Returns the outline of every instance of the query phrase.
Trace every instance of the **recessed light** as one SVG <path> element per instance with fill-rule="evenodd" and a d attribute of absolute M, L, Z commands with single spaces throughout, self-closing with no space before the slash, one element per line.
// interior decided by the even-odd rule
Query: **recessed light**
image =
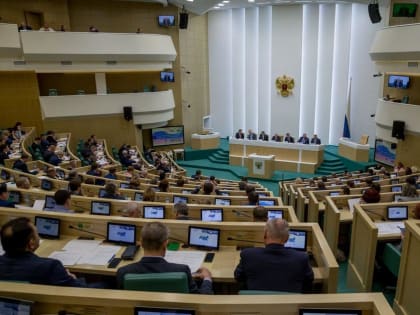
<path fill-rule="evenodd" d="M 219 7 L 222 7 L 226 4 L 221 3 L 218 4 Z"/>
<path fill-rule="evenodd" d="M 226 4 L 230 2 L 231 1 L 225 0 L 223 1 L 222 2 Z"/>
<path fill-rule="evenodd" d="M 248 2 L 253 3 L 256 1 L 254 0 L 248 0 Z"/>
<path fill-rule="evenodd" d="M 212 7 L 215 9 L 220 9 L 220 7 L 216 6 Z"/>
<path fill-rule="evenodd" d="M 195 0 L 186 0 L 189 2 L 193 2 Z"/>

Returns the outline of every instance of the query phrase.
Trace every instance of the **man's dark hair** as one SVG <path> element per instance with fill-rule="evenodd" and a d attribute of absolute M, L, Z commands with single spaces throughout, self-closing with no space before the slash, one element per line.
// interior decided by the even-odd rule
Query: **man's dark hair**
<path fill-rule="evenodd" d="M 176 186 L 179 187 L 183 187 L 185 183 L 185 180 L 182 178 L 178 178 L 176 182 Z"/>
<path fill-rule="evenodd" d="M 321 179 L 323 183 L 324 181 L 324 183 L 328 181 L 327 176 L 322 176 Z"/>
<path fill-rule="evenodd" d="M 0 194 L 6 193 L 8 190 L 7 191 L 7 187 L 6 183 L 1 183 L 0 186 Z"/>
<path fill-rule="evenodd" d="M 188 205 L 185 203 L 181 202 L 174 204 L 174 209 L 177 215 L 188 216 L 189 212 Z"/>
<path fill-rule="evenodd" d="M 258 206 L 253 209 L 253 217 L 255 222 L 266 222 L 268 219 L 268 210 L 261 206 Z"/>
<path fill-rule="evenodd" d="M 242 181 L 240 181 L 239 184 L 239 190 L 243 191 L 246 190 L 247 184 L 246 182 Z"/>
<path fill-rule="evenodd" d="M 25 252 L 28 244 L 30 240 L 34 233 L 33 227 L 30 224 L 31 221 L 27 218 L 21 217 L 12 220 L 3 225 L 0 232 L 2 246 L 7 255 L 11 255 L 11 256 L 20 254 Z"/>
<path fill-rule="evenodd" d="M 166 173 L 163 171 L 162 170 L 159 174 L 159 180 L 161 181 L 166 178 Z"/>
<path fill-rule="evenodd" d="M 247 195 L 249 195 L 249 193 L 254 191 L 255 193 L 255 186 L 251 185 L 247 185 L 245 189 Z"/>
<path fill-rule="evenodd" d="M 210 180 L 212 181 L 215 180 L 215 176 L 213 175 L 211 175 L 209 179 Z"/>
<path fill-rule="evenodd" d="M 57 190 L 54 195 L 54 198 L 57 205 L 64 205 L 69 198 L 71 198 L 71 193 L 66 190 Z"/>
<path fill-rule="evenodd" d="M 208 195 L 212 193 L 214 188 L 213 184 L 210 182 L 205 182 L 203 186 L 203 190 L 204 194 Z"/>
<path fill-rule="evenodd" d="M 71 192 L 74 192 L 80 188 L 81 184 L 82 183 L 78 180 L 76 179 L 69 181 L 69 188 Z"/>
<path fill-rule="evenodd" d="M 248 198 L 249 204 L 254 205 L 256 205 L 258 203 L 259 199 L 259 195 L 256 191 L 252 191 L 248 194 Z"/>
<path fill-rule="evenodd" d="M 113 183 L 108 183 L 107 185 L 106 183 L 105 190 L 108 195 L 115 195 L 116 193 L 117 188 L 115 184 Z"/>
<path fill-rule="evenodd" d="M 414 176 L 410 176 L 406 178 L 406 183 L 412 185 L 416 185 L 416 177 Z"/>
<path fill-rule="evenodd" d="M 117 169 L 114 167 L 112 167 L 108 169 L 109 173 L 114 174 L 115 173 Z"/>

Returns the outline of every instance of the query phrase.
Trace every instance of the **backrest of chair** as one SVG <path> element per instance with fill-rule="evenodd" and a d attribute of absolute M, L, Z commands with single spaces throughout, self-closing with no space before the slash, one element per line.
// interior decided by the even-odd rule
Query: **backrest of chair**
<path fill-rule="evenodd" d="M 400 264 L 401 256 L 401 252 L 393 245 L 389 243 L 388 242 L 385 246 L 383 254 L 383 262 L 386 267 L 394 276 L 398 277 Z"/>
<path fill-rule="evenodd" d="M 186 273 L 182 272 L 169 272 L 167 273 L 156 273 L 134 274 L 125 274 L 124 279 L 123 288 L 127 290 L 149 291 L 160 292 L 185 293 L 189 293 L 189 289 L 187 277 Z"/>
<path fill-rule="evenodd" d="M 365 145 L 368 144 L 369 136 L 367 135 L 362 135 L 360 139 L 359 144 Z"/>

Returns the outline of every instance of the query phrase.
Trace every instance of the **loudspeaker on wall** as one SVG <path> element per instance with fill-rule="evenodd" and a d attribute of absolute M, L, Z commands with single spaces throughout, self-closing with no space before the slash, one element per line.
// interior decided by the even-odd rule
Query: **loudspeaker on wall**
<path fill-rule="evenodd" d="M 124 119 L 128 121 L 129 121 L 133 119 L 133 117 L 132 106 L 125 106 L 123 107 Z"/>
<path fill-rule="evenodd" d="M 187 29 L 188 25 L 188 17 L 189 19 L 188 13 L 180 13 L 179 24 L 179 28 L 182 29 Z"/>
<path fill-rule="evenodd" d="M 372 23 L 379 23 L 381 20 L 381 16 L 379 10 L 379 4 L 377 3 L 370 3 L 368 6 L 368 11 L 370 19 Z"/>
<path fill-rule="evenodd" d="M 395 138 L 404 140 L 405 134 L 404 136 L 405 122 L 403 121 L 393 121 L 392 133 L 392 137 L 396 137 Z"/>

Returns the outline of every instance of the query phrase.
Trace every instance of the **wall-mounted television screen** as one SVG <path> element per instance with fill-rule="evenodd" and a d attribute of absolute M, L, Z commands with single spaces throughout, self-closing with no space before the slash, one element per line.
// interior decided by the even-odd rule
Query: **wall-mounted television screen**
<path fill-rule="evenodd" d="M 376 162 L 391 166 L 394 166 L 395 162 L 396 154 L 396 149 L 392 149 L 392 143 L 388 141 L 377 139 L 375 143 L 375 153 L 374 158 Z"/>
<path fill-rule="evenodd" d="M 152 144 L 155 148 L 155 146 L 160 146 L 180 144 L 184 144 L 184 127 L 182 126 L 170 126 L 172 127 L 153 128 L 152 131 Z"/>
<path fill-rule="evenodd" d="M 175 25 L 175 16 L 173 15 L 160 15 L 162 16 L 158 16 L 158 25 L 162 27 L 176 26 Z"/>
<path fill-rule="evenodd" d="M 174 72 L 172 71 L 161 71 L 160 74 L 160 80 L 163 82 L 175 82 L 174 76 Z"/>
<path fill-rule="evenodd" d="M 389 75 L 388 82 L 388 87 L 396 88 L 407 89 L 409 86 L 410 81 L 410 77 L 406 76 L 394 75 Z"/>
<path fill-rule="evenodd" d="M 417 4 L 415 3 L 394 3 L 393 6 L 392 16 L 395 17 L 416 17 Z"/>

